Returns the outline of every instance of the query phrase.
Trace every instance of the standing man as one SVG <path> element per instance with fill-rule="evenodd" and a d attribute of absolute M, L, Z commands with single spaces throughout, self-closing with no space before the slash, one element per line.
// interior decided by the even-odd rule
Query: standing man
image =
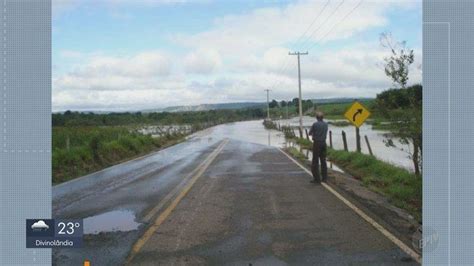
<path fill-rule="evenodd" d="M 326 140 L 328 128 L 328 124 L 323 120 L 323 112 L 317 112 L 316 117 L 317 121 L 311 126 L 309 133 L 312 137 L 313 141 L 313 148 L 312 169 L 313 179 L 310 183 L 320 183 L 320 179 L 321 180 L 326 183 L 327 177 L 327 170 L 326 155 L 327 151 Z M 319 169 L 319 161 L 321 164 L 321 174 L 320 176 Z"/>

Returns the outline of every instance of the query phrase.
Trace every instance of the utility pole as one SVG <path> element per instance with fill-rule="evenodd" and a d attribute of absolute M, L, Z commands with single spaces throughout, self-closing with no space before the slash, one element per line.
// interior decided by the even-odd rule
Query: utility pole
<path fill-rule="evenodd" d="M 302 111 L 302 102 L 301 83 L 300 64 L 300 55 L 308 55 L 308 52 L 303 53 L 299 52 L 295 52 L 293 53 L 289 52 L 289 55 L 297 55 L 298 67 L 298 78 L 299 96 L 299 123 L 300 127 L 299 128 L 300 138 L 303 138 L 303 130 Z"/>
<path fill-rule="evenodd" d="M 265 90 L 263 90 L 267 92 L 267 120 L 270 120 L 270 116 L 269 105 L 269 91 L 271 90 L 267 89 Z"/>

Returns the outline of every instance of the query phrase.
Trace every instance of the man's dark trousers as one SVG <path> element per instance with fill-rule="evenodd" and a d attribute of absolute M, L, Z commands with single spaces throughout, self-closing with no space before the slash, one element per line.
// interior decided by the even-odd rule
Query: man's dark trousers
<path fill-rule="evenodd" d="M 314 141 L 313 144 L 313 150 L 312 167 L 312 171 L 313 177 L 318 183 L 320 180 L 325 181 L 327 180 L 327 165 L 326 161 L 327 147 L 325 141 Z M 320 178 L 319 167 L 319 163 L 321 163 L 321 173 L 322 179 Z"/>

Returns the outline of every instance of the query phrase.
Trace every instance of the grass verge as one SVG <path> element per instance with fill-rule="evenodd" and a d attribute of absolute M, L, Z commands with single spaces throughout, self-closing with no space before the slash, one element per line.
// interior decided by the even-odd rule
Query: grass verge
<path fill-rule="evenodd" d="M 350 152 L 328 149 L 328 158 L 353 176 L 360 179 L 366 187 L 383 195 L 394 205 L 407 211 L 419 221 L 421 221 L 422 213 L 422 178 L 416 176 L 407 170 L 390 164 L 377 159 L 373 156 L 363 154 L 355 152 Z"/>
<path fill-rule="evenodd" d="M 300 161 L 304 162 L 304 161 L 306 158 L 307 157 L 296 148 L 294 147 L 290 147 L 285 149 L 286 153 L 287 152 L 293 157 Z"/>
<path fill-rule="evenodd" d="M 335 163 L 349 174 L 360 180 L 367 188 L 384 196 L 394 205 L 409 212 L 417 221 L 421 221 L 422 215 L 422 178 L 418 177 L 414 174 L 405 169 L 395 166 L 383 161 L 379 160 L 373 156 L 368 155 L 355 152 L 348 152 L 339 150 L 335 150 L 328 148 L 328 159 Z M 303 148 L 311 150 L 312 143 L 306 139 L 297 138 L 295 141 Z M 304 160 L 305 156 L 295 148 L 289 148 L 288 151 L 291 155 L 299 160 Z"/>
<path fill-rule="evenodd" d="M 127 127 L 53 127 L 53 149 L 52 156 L 53 184 L 58 184 L 105 168 L 119 163 L 177 143 L 183 140 L 184 135 L 178 134 L 171 134 L 156 138 L 143 134 L 132 132 Z"/>

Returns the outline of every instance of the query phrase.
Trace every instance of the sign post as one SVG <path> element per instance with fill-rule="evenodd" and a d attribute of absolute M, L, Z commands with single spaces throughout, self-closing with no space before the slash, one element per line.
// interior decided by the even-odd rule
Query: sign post
<path fill-rule="evenodd" d="M 345 113 L 344 117 L 356 127 L 356 144 L 357 152 L 361 152 L 361 148 L 360 133 L 359 127 L 363 124 L 370 115 L 371 114 L 369 110 L 359 102 L 355 101 L 351 106 Z"/>
<path fill-rule="evenodd" d="M 357 152 L 359 152 L 360 154 L 361 150 L 360 134 L 360 132 L 359 127 L 356 127 L 356 148 Z"/>

